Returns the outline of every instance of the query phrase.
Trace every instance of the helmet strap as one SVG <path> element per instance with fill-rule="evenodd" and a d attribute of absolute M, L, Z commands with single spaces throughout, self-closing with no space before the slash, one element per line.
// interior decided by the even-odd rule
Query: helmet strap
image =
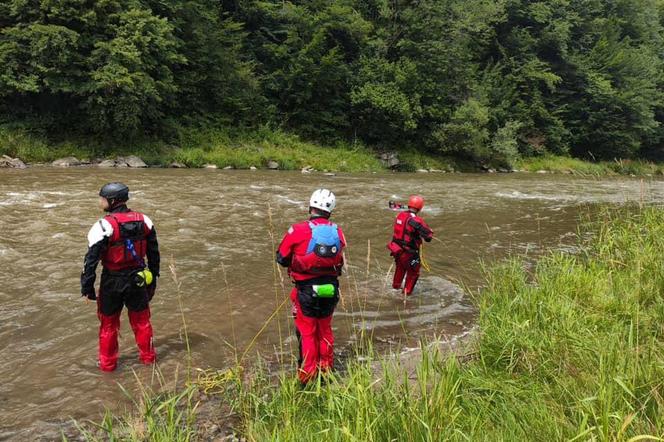
<path fill-rule="evenodd" d="M 126 205 L 126 201 L 124 200 L 111 199 L 107 199 L 108 203 L 109 201 L 109 206 L 107 210 L 105 211 L 110 212 L 123 205 Z"/>
<path fill-rule="evenodd" d="M 310 207 L 309 209 L 310 217 L 311 219 L 318 218 L 322 218 L 329 219 L 332 213 L 323 211 L 314 207 Z"/>

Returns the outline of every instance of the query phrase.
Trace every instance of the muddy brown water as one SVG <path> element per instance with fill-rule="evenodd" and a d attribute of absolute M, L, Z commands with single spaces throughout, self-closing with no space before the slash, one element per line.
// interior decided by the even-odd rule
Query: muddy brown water
<path fill-rule="evenodd" d="M 80 298 L 79 280 L 88 229 L 102 215 L 97 207 L 97 190 L 107 181 L 123 180 L 132 189 L 130 207 L 147 213 L 156 224 L 162 255 L 162 275 L 152 307 L 155 339 L 161 371 L 168 380 L 187 360 L 182 316 L 186 322 L 193 367 L 225 368 L 247 350 L 247 362 L 259 354 L 290 369 L 297 349 L 286 303 L 262 331 L 255 337 L 290 290 L 290 282 L 273 266 L 273 249 L 290 223 L 305 219 L 309 193 L 317 187 L 329 187 L 339 199 L 333 220 L 342 226 L 348 239 L 348 271 L 342 278 L 343 303 L 338 307 L 334 323 L 338 349 L 349 346 L 362 331 L 370 332 L 376 341 L 412 347 L 423 336 L 434 334 L 455 336 L 473 327 L 474 310 L 458 284 L 473 290 L 482 284 L 479 260 L 489 261 L 513 254 L 536 255 L 549 248 L 573 250 L 579 215 L 602 203 L 621 204 L 627 201 L 664 202 L 664 181 L 629 179 L 587 179 L 553 175 L 365 174 L 329 176 L 286 172 L 198 170 L 123 170 L 34 168 L 22 171 L 0 169 L 0 413 L 0 439 L 16 440 L 57 439 L 63 424 L 72 419 L 99 419 L 105 408 L 120 410 L 129 404 L 118 385 L 135 386 L 134 372 L 149 380 L 150 369 L 140 366 L 127 319 L 123 313 L 119 371 L 104 375 L 96 369 L 97 322 L 95 305 Z M 432 271 L 424 273 L 413 298 L 405 305 L 387 282 L 391 261 L 385 248 L 395 213 L 386 208 L 388 199 L 403 200 L 416 191 L 428 200 L 423 214 L 440 240 L 427 245 L 424 253 Z M 168 264 L 172 265 L 180 285 L 181 313 L 176 286 Z"/>

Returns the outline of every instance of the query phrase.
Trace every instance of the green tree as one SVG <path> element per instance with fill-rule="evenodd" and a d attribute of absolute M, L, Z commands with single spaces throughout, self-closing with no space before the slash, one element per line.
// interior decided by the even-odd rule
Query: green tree
<path fill-rule="evenodd" d="M 163 101 L 178 90 L 172 72 L 174 66 L 187 61 L 177 50 L 177 42 L 173 35 L 173 28 L 166 19 L 155 17 L 150 11 L 143 9 L 130 9 L 110 17 L 112 24 L 110 38 L 96 42 L 86 63 L 89 68 L 88 78 L 82 89 L 85 95 L 83 108 L 91 117 L 93 130 L 103 132 L 118 131 L 122 133 L 132 133 L 144 126 L 154 124 L 164 117 Z"/>
<path fill-rule="evenodd" d="M 574 151 L 577 155 L 608 159 L 632 157 L 644 147 L 644 143 L 654 142 L 662 123 L 656 119 L 656 112 L 664 105 L 664 97 L 661 90 L 663 69 L 661 47 L 663 34 L 654 2 L 649 1 L 619 2 L 612 7 L 608 2 L 597 5 L 594 14 L 586 15 L 577 32 L 586 32 L 585 39 L 579 39 L 570 58 L 575 70 L 567 81 L 575 94 L 568 104 L 567 120 L 571 129 L 575 135 L 573 141 Z"/>
<path fill-rule="evenodd" d="M 422 113 L 416 81 L 417 76 L 416 65 L 406 58 L 391 62 L 381 57 L 362 57 L 351 94 L 351 102 L 353 109 L 353 118 L 356 130 L 360 133 L 363 139 L 371 143 L 385 143 L 395 145 L 408 139 L 415 131 Z"/>

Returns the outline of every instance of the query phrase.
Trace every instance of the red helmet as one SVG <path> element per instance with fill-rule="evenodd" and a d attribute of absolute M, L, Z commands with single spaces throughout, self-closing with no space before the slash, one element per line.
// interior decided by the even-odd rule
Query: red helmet
<path fill-rule="evenodd" d="M 411 208 L 418 210 L 418 211 L 422 209 L 424 205 L 424 200 L 421 196 L 417 195 L 411 195 L 408 202 L 408 207 Z"/>

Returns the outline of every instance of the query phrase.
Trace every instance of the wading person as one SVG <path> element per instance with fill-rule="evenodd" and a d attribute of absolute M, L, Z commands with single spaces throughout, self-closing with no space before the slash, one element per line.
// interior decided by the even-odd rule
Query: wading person
<path fill-rule="evenodd" d="M 298 377 L 303 386 L 320 372 L 325 373 L 333 368 L 333 348 L 334 338 L 331 326 L 332 316 L 339 299 L 339 287 L 338 280 L 343 264 L 342 250 L 345 246 L 345 241 L 342 231 L 337 225 L 330 222 L 329 218 L 336 205 L 335 195 L 327 189 L 317 189 L 311 196 L 309 206 L 309 220 L 291 225 L 277 250 L 276 261 L 281 265 L 288 268 L 288 272 L 295 285 L 290 295 L 293 306 L 296 330 L 300 349 Z"/>
<path fill-rule="evenodd" d="M 153 345 L 153 334 L 150 318 L 149 303 L 154 295 L 159 274 L 160 257 L 155 229 L 151 220 L 144 214 L 130 210 L 126 204 L 129 198 L 129 188 L 121 183 L 109 183 L 101 188 L 99 203 L 101 208 L 109 213 L 94 224 L 88 234 L 88 247 L 81 276 L 81 294 L 89 299 L 97 301 L 98 317 L 100 321 L 98 362 L 101 370 L 112 371 L 116 368 L 118 356 L 118 336 L 122 307 L 127 306 L 129 320 L 138 347 L 140 360 L 145 364 L 153 364 L 157 358 Z M 103 267 L 98 295 L 94 287 L 96 267 L 101 259 Z"/>
<path fill-rule="evenodd" d="M 430 242 L 433 237 L 433 232 L 422 218 L 417 215 L 422 209 L 425 203 L 421 196 L 414 195 L 409 198 L 408 210 L 400 213 L 395 219 L 393 236 L 392 241 L 388 244 L 388 248 L 395 260 L 395 273 L 393 279 L 393 288 L 398 289 L 403 288 L 403 292 L 407 297 L 412 293 L 419 276 L 420 266 L 420 248 L 423 241 Z M 404 286 L 403 284 L 404 276 L 406 277 Z"/>

